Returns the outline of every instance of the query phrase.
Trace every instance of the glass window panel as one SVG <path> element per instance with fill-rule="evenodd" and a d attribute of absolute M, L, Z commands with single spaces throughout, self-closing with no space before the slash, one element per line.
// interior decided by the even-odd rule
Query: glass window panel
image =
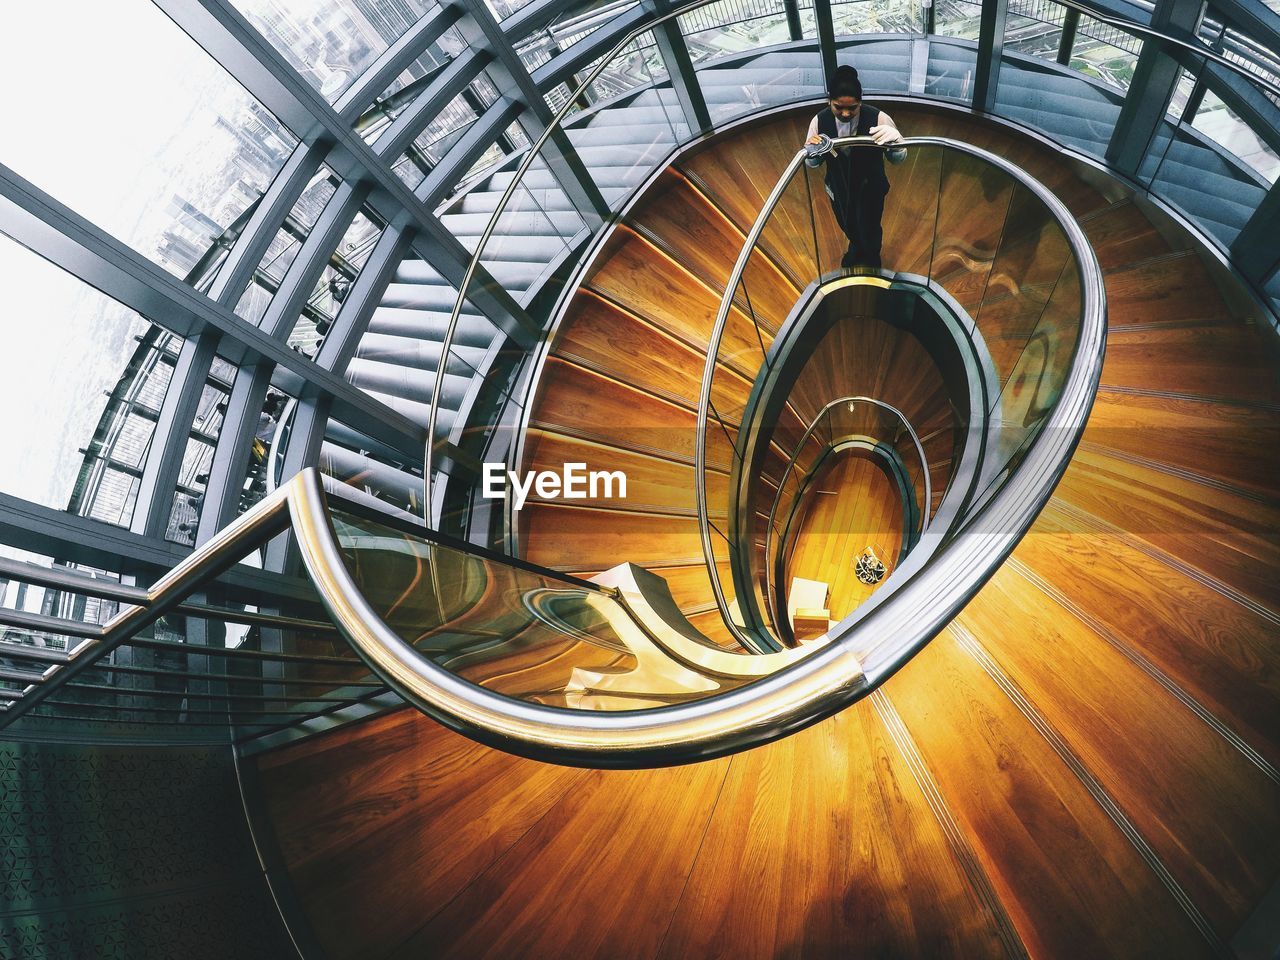
<path fill-rule="evenodd" d="M 243 512 L 259 502 L 274 485 L 275 479 L 269 476 L 273 468 L 273 455 L 278 459 L 283 451 L 276 445 L 277 435 L 281 433 L 283 419 L 292 408 L 291 403 L 295 399 L 282 391 L 272 388 L 267 392 L 252 442 L 249 461 L 237 512 Z"/>
<path fill-rule="evenodd" d="M 50 507 L 83 511 L 94 495 L 85 475 L 103 456 L 108 458 L 129 417 L 133 400 L 144 392 L 151 406 L 162 400 L 171 372 L 166 348 L 158 344 L 170 337 L 141 317 L 5 237 L 0 237 L 0 281 L 6 294 L 5 350 L 0 351 L 0 404 L 6 412 L 0 419 L 0 449 L 22 454 L 0 458 L 0 491 Z M 142 466 L 142 456 L 129 466 Z"/>
<path fill-rule="evenodd" d="M 1056 61 L 1061 39 L 1062 26 L 1065 15 L 1065 8 L 1045 0 L 1016 0 L 1009 5 L 1004 42 L 1005 53 L 1014 52 L 1050 61 Z"/>
<path fill-rule="evenodd" d="M 981 4 L 970 0 L 938 0 L 935 7 L 935 33 L 941 36 L 960 38 L 977 42 L 981 19 Z"/>
<path fill-rule="evenodd" d="M 835 36 L 870 33 L 922 33 L 923 28 L 919 3 L 915 0 L 855 0 L 851 2 L 832 4 L 832 17 Z"/>
<path fill-rule="evenodd" d="M 1228 152 L 1245 163 L 1270 183 L 1275 183 L 1280 170 L 1280 158 L 1252 131 L 1248 125 L 1211 91 L 1206 91 L 1204 97 L 1192 123 L 1193 127 L 1204 134 Z"/>
<path fill-rule="evenodd" d="M 435 42 L 389 85 L 380 98 L 382 100 L 393 98 L 402 91 L 426 77 L 434 75 L 451 62 L 467 45 L 456 28 L 452 28 Z"/>
<path fill-rule="evenodd" d="M 375 143 L 453 59 L 468 48 L 454 27 L 393 82 L 378 100 L 376 105 L 367 110 L 355 126 L 367 143 Z M 470 90 L 486 104 L 496 98 L 496 91 L 482 75 L 471 84 Z M 442 49 L 441 44 L 447 41 L 448 50 Z"/>
<path fill-rule="evenodd" d="M 185 446 L 176 489 L 171 502 L 165 537 L 174 542 L 193 545 L 216 443 L 219 437 L 226 410 L 230 384 L 235 368 L 222 358 L 216 358 L 210 379 L 203 387 L 190 435 Z"/>
<path fill-rule="evenodd" d="M 74 0 L 58 4 L 25 4 L 6 9 L 5 30 L 10 37 L 49 38 L 58 53 L 52 57 L 47 42 L 9 43 L 0 62 L 0 86 L 16 95 L 28 90 L 57 109 L 28 109 L 8 124 L 18 135 L 4 137 L 0 160 L 68 206 L 178 276 L 186 276 L 222 231 L 263 192 L 296 144 L 292 135 L 155 6 L 146 0 L 120 0 L 108 4 Z"/>
<path fill-rule="evenodd" d="M 612 59 L 592 84 L 590 91 L 593 102 L 605 100 L 651 84 L 658 84 L 667 79 L 666 67 L 658 50 L 652 32 L 646 32 L 639 35 Z M 584 78 L 600 61 L 598 60 L 583 72 Z"/>
<path fill-rule="evenodd" d="M 1139 38 L 1083 14 L 1080 18 L 1070 64 L 1070 68 L 1121 90 L 1129 90 L 1143 42 Z"/>
<path fill-rule="evenodd" d="M 279 284 L 324 207 L 333 195 L 340 180 L 329 168 L 322 166 L 304 189 L 283 225 L 269 246 L 255 274 L 254 280 L 245 291 L 236 307 L 237 315 L 254 323 L 260 322 Z"/>
<path fill-rule="evenodd" d="M 480 98 L 480 102 L 486 107 L 495 102 L 498 98 L 498 92 L 496 87 L 488 76 L 482 73 L 475 79 L 471 85 L 472 91 Z"/>
<path fill-rule="evenodd" d="M 302 315 L 298 320 L 289 339 L 289 344 L 308 357 L 314 357 L 341 305 L 381 234 L 381 229 L 362 214 L 357 214 L 317 282 Z"/>
<path fill-rule="evenodd" d="M 721 55 L 746 51 L 788 42 L 790 37 L 784 6 L 781 0 L 718 0 L 679 17 L 680 27 L 685 36 L 691 59 L 695 64 Z"/>
<path fill-rule="evenodd" d="M 146 448 L 154 427 L 154 419 L 126 413 L 114 450 L 114 458 L 129 467 L 140 467 Z"/>
<path fill-rule="evenodd" d="M 478 116 L 474 108 L 468 103 L 465 95 L 459 95 L 446 104 L 415 140 L 414 145 L 433 165 L 438 162 Z"/>
<path fill-rule="evenodd" d="M 407 155 L 398 160 L 393 167 L 393 171 L 404 184 L 415 191 L 425 178 L 426 174 L 412 158 Z"/>
<path fill-rule="evenodd" d="M 531 0 L 486 0 L 486 5 L 496 18 L 501 20 L 517 12 Z"/>
<path fill-rule="evenodd" d="M 517 48 L 522 62 L 527 70 L 531 73 L 552 59 L 555 54 L 555 48 L 552 40 L 544 33 L 540 33 L 524 43 Z"/>
<path fill-rule="evenodd" d="M 1167 109 L 1167 116 L 1176 121 L 1180 119 L 1189 101 L 1195 85 L 1195 76 L 1186 70 L 1181 68 L 1179 78 Z"/>
<path fill-rule="evenodd" d="M 436 5 L 433 0 L 278 0 L 233 0 L 235 6 L 306 80 L 332 103 L 396 40 Z"/>
<path fill-rule="evenodd" d="M 813 39 L 817 37 L 816 15 L 812 0 L 799 0 L 799 8 L 802 38 Z"/>

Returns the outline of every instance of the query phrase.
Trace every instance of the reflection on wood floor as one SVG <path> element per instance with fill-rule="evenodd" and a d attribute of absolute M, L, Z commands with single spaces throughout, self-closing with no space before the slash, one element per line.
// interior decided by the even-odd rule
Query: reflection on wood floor
<path fill-rule="evenodd" d="M 1027 169 L 1060 195 L 1093 240 L 1106 275 L 1110 327 L 1102 386 L 1083 445 L 1034 529 L 966 610 L 875 696 L 784 741 L 715 762 L 647 772 L 585 772 L 517 759 L 472 743 L 407 710 L 258 758 L 276 832 L 303 910 L 330 957 L 1197 957 L 1223 953 L 1280 876 L 1280 438 L 1280 389 L 1255 317 L 1230 307 L 1186 237 L 1157 229 L 1121 186 L 1081 177 L 1055 152 L 979 121 L 901 105 L 892 112 L 904 132 L 966 138 Z M 716 293 L 637 232 L 622 230 L 618 256 L 634 258 L 637 283 L 597 284 L 593 321 L 568 325 L 547 374 L 557 385 L 536 412 L 539 430 L 609 451 L 689 465 L 694 397 Z M 662 566 L 694 621 L 710 623 L 695 524 L 677 487 L 653 488 L 643 515 L 535 503 L 525 513 L 530 556 L 590 573 L 624 559 Z M 799 115 L 746 131 L 683 165 L 698 181 L 671 187 L 741 234 L 808 119 Z M 891 193 L 885 235 L 910 228 L 912 197 Z M 647 357 L 645 363 L 612 367 L 620 353 Z M 649 313 L 646 305 L 666 298 L 680 308 Z"/>

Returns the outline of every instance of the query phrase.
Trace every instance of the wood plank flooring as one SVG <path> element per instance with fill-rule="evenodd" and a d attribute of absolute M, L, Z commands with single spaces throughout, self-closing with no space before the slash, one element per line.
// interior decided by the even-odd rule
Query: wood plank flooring
<path fill-rule="evenodd" d="M 1122 186 L 1081 175 L 1063 155 L 977 118 L 899 104 L 892 112 L 903 131 L 966 138 L 1024 167 L 1055 191 L 1086 229 L 1104 271 L 1111 323 L 1102 387 L 1077 456 L 1029 536 L 954 622 L 870 699 L 772 745 L 706 764 L 634 773 L 584 771 L 529 762 L 478 746 L 408 710 L 258 757 L 271 817 L 304 914 L 330 957 L 902 957 L 1169 958 L 1229 955 L 1232 939 L 1280 880 L 1280 423 L 1275 370 L 1257 319 L 1228 306 L 1188 238 L 1154 223 Z M 522 522 L 530 556 L 586 573 L 629 559 L 665 570 L 680 605 L 707 636 L 727 636 L 709 598 L 696 525 L 679 509 L 692 455 L 692 409 L 717 291 L 660 248 L 677 236 L 680 206 L 671 206 L 650 239 L 636 226 L 620 230 L 604 260 L 637 270 L 635 284 L 601 267 L 565 322 L 534 419 L 547 456 L 594 445 L 635 459 L 650 510 L 635 513 L 531 503 Z M 749 224 L 808 120 L 802 111 L 766 122 L 684 161 L 664 189 L 698 207 L 699 230 Z M 987 236 L 947 248 L 955 291 L 969 297 L 999 271 Z M 920 256 L 913 230 L 926 199 L 901 189 L 886 210 L 886 237 Z M 775 241 L 768 266 L 786 274 L 805 269 L 805 257 Z M 1000 206 L 979 184 L 967 184 L 972 204 Z M 916 150 L 914 177 L 942 173 Z M 753 328 L 735 328 L 744 357 L 750 356 Z M 725 366 L 725 404 L 732 403 L 734 367 Z M 894 352 L 876 351 L 879 377 Z"/>

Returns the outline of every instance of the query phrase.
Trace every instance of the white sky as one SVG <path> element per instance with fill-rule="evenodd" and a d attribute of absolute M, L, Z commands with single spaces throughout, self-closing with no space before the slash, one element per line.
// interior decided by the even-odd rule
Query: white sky
<path fill-rule="evenodd" d="M 234 144 L 213 126 L 219 113 L 233 117 L 247 96 L 202 50 L 148 0 L 63 0 L 55 3 L 6 5 L 4 30 L 0 35 L 0 161 L 81 215 L 154 259 L 156 243 L 171 220 L 165 209 L 173 195 L 200 196 L 202 179 L 221 169 Z M 0 240 L 0 491 L 65 508 L 80 460 L 77 448 L 87 443 L 105 404 L 101 390 L 114 385 L 133 350 L 133 330 L 118 306 L 104 315 L 105 298 L 7 239 Z"/>

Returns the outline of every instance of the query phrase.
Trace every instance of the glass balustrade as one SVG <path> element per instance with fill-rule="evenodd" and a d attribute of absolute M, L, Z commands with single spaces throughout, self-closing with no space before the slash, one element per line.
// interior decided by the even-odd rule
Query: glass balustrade
<path fill-rule="evenodd" d="M 474 265 L 457 299 L 431 401 L 432 449 L 426 457 L 427 515 L 457 533 L 471 528 L 479 479 L 465 461 L 505 459 L 513 466 L 533 346 L 550 320 L 561 278 L 569 274 L 604 218 L 676 148 L 698 136 L 685 112 L 701 101 L 716 126 L 767 107 L 821 97 L 821 67 L 811 5 L 794 11 L 766 0 L 716 0 L 686 5 L 626 36 L 592 63 L 574 54 L 604 19 L 634 14 L 630 2 L 557 17 L 517 47 L 557 110 L 552 130 L 487 183 L 502 189 L 495 208 L 468 215 L 485 226 L 474 246 Z M 992 337 L 1000 387 L 989 399 L 1015 418 L 1026 417 L 1027 396 L 1005 388 L 1012 376 L 1019 383 L 1033 362 L 1054 363 L 1059 346 L 1050 320 L 1059 308 L 1071 312 L 1071 288 L 1056 285 L 1063 268 L 1060 238 L 1036 234 L 1034 205 L 1026 192 L 975 167 L 973 158 L 921 149 L 891 173 L 899 188 L 884 211 L 885 245 L 896 247 L 895 268 L 924 275 L 957 298 L 977 325 L 1003 328 Z M 1149 35 L 1049 0 L 1020 0 L 1010 6 L 995 96 L 995 113 L 1033 124 L 1058 98 L 1093 93 L 1068 146 L 1102 157 L 1112 137 L 1122 103 Z M 1180 96 L 1194 109 L 1164 123 L 1137 179 L 1201 222 L 1223 244 L 1234 239 L 1244 216 L 1219 225 L 1210 206 L 1192 202 L 1177 174 L 1188 150 L 1219 165 L 1241 210 L 1259 202 L 1276 168 L 1267 137 L 1247 134 L 1255 122 L 1213 91 L 1190 89 L 1221 67 L 1201 56 L 1189 66 Z M 810 225 L 813 241 L 800 251 L 789 240 L 788 207 L 802 210 L 824 185 L 809 175 L 788 188 L 747 265 L 728 320 L 719 362 L 736 376 L 765 357 L 779 315 L 768 273 L 796 277 L 837 268 L 843 252 L 838 225 L 820 216 Z M 981 5 L 949 0 L 916 21 L 914 12 L 891 3 L 851 2 L 834 11 L 839 45 L 849 38 L 913 34 L 922 28 L 929 44 L 923 79 L 925 95 L 962 100 L 972 98 Z M 480 315 L 526 331 L 480 353 L 461 344 L 459 330 Z M 738 415 L 727 378 L 714 387 L 718 445 L 731 449 Z M 1212 37 L 1229 59 L 1251 58 L 1249 69 L 1267 82 L 1257 51 L 1242 48 L 1236 30 L 1219 27 Z M 514 519 L 489 513 L 484 541 L 514 549 Z M 985 213 L 988 232 L 953 236 L 970 202 Z M 867 66 L 873 89 L 894 90 L 908 75 L 906 62 L 897 74 Z M 1020 257 L 1039 273 L 1012 289 L 1004 273 L 1021 269 Z M 997 262 L 994 246 L 1004 224 L 1024 233 L 1005 242 Z M 673 78 L 671 64 L 687 54 L 689 70 Z M 1035 77 L 1032 102 L 1017 77 Z M 859 62 L 856 45 L 838 55 Z M 1042 362 L 1020 348 L 1033 341 Z M 1037 336 L 1028 328 L 1049 317 Z M 934 202 L 942 190 L 956 202 Z M 1005 440 L 1011 458 L 1019 444 Z"/>
<path fill-rule="evenodd" d="M 722 613 L 739 641 L 754 650 L 775 650 L 792 640 L 784 602 L 788 517 L 801 497 L 804 474 L 862 410 L 827 406 L 838 397 L 866 396 L 896 411 L 903 423 L 877 423 L 866 436 L 895 450 L 911 485 L 902 498 L 918 533 L 953 474 L 959 450 L 946 450 L 945 472 L 933 477 L 917 437 L 904 451 L 902 425 L 929 424 L 929 435 L 945 439 L 954 427 L 967 432 L 963 450 L 978 466 L 962 509 L 951 517 L 950 534 L 963 528 L 1011 476 L 1054 411 L 1076 354 L 1083 317 L 1082 264 L 1044 190 L 989 154 L 958 143 L 925 138 L 905 141 L 883 164 L 890 189 L 884 199 L 880 260 L 847 236 L 840 223 L 862 216 L 860 238 L 876 215 L 833 200 L 852 192 L 835 181 L 845 167 L 813 168 L 797 156 L 772 191 L 731 274 L 712 336 L 701 398 L 698 470 L 703 537 L 709 573 Z M 969 394 L 963 397 L 935 353 L 932 373 L 926 349 L 914 367 L 885 371 L 896 361 L 880 339 L 901 351 L 939 337 L 943 321 L 905 313 L 894 297 L 928 297 L 947 306 L 954 341 L 962 346 Z M 866 139 L 849 138 L 833 147 L 879 160 L 882 149 Z M 966 425 L 953 420 L 952 411 L 970 403 L 976 397 Z M 730 580 L 718 574 L 725 560 L 735 572 Z M 705 490 L 721 491 L 712 503 Z"/>

